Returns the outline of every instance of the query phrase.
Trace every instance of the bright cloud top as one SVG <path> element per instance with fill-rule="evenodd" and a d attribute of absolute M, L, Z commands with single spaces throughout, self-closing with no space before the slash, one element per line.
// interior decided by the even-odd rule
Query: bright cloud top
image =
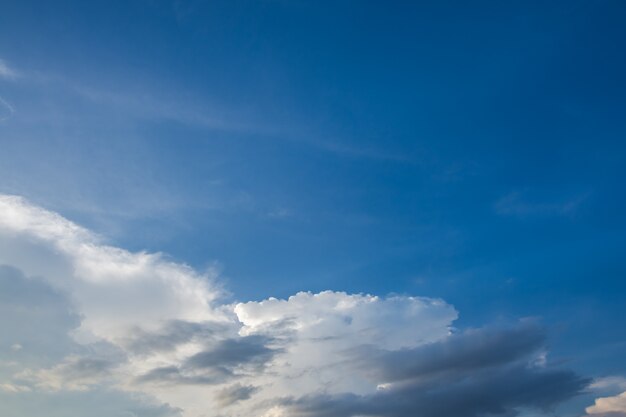
<path fill-rule="evenodd" d="M 593 406 L 587 407 L 586 411 L 589 416 L 598 417 L 622 417 L 626 416 L 626 392 L 621 392 L 623 393 L 614 396 L 597 398 Z"/>
<path fill-rule="evenodd" d="M 492 327 L 456 332 L 451 328 L 458 312 L 443 300 L 404 296 L 385 297 L 329 291 L 316 294 L 301 292 L 284 300 L 274 299 L 225 304 L 214 273 L 201 273 L 158 254 L 134 253 L 105 244 L 101 238 L 58 215 L 32 205 L 16 196 L 0 196 L 0 317 L 3 332 L 0 368 L 0 414 L 55 416 L 255 416 L 375 416 L 390 417 L 419 414 L 425 417 L 456 416 L 509 415 L 527 407 L 545 411 L 581 391 L 588 381 L 567 370 L 553 368 L 544 362 L 545 334 L 534 322 L 522 322 L 509 327 Z"/>

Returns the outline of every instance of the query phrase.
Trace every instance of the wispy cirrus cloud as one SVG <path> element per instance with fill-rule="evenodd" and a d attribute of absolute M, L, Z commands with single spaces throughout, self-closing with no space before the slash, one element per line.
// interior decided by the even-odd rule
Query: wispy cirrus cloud
<path fill-rule="evenodd" d="M 1 59 L 0 60 L 0 79 L 4 79 L 11 80 L 16 79 L 19 75 L 19 74 L 16 70 L 9 66 L 9 64 L 5 61 Z"/>
<path fill-rule="evenodd" d="M 579 208 L 589 197 L 590 193 L 581 193 L 569 198 L 557 199 L 534 198 L 529 192 L 515 191 L 500 198 L 494 205 L 494 209 L 497 214 L 504 216 L 524 217 L 541 216 L 573 216 Z"/>
<path fill-rule="evenodd" d="M 616 388 L 626 390 L 626 377 L 616 376 L 608 376 L 606 377 L 596 378 L 590 386 L 591 389 L 597 390 L 601 390 L 611 388 Z"/>

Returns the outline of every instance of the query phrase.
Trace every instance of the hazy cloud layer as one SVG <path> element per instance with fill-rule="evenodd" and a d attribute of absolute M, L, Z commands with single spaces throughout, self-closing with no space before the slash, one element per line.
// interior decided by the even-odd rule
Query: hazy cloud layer
<path fill-rule="evenodd" d="M 577 394 L 589 381 L 567 370 L 554 368 L 545 360 L 545 333 L 535 322 L 525 321 L 506 327 L 488 327 L 457 332 L 452 327 L 458 311 L 440 299 L 400 296 L 383 297 L 327 291 L 316 294 L 302 292 L 283 300 L 273 298 L 242 303 L 224 303 L 215 275 L 200 273 L 157 254 L 133 253 L 107 245 L 102 238 L 59 216 L 13 196 L 0 196 L 0 265 L 0 306 L 0 321 L 3 331 L 0 341 L 0 415 L 47 416 L 253 416 L 324 417 L 420 415 L 424 417 L 512 415 L 528 407 L 542 412 Z M 620 412 L 600 399 L 588 413 Z"/>

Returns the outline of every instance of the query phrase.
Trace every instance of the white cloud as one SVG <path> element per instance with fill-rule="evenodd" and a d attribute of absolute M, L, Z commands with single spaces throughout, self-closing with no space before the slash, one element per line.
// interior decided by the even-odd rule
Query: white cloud
<path fill-rule="evenodd" d="M 245 335 L 258 334 L 282 338 L 288 341 L 285 354 L 280 356 L 274 365 L 285 378 L 273 382 L 272 393 L 276 395 L 297 394 L 316 390 L 322 385 L 326 391 L 337 392 L 348 390 L 359 392 L 368 392 L 376 389 L 376 384 L 365 380 L 354 373 L 348 360 L 351 350 L 364 345 L 373 345 L 388 349 L 397 349 L 416 346 L 442 339 L 450 333 L 450 325 L 457 317 L 457 312 L 442 300 L 401 296 L 385 298 L 367 295 L 327 291 L 318 294 L 302 292 L 290 297 L 286 300 L 270 299 L 263 301 L 236 304 L 234 311 L 243 325 L 241 333 Z"/>
<path fill-rule="evenodd" d="M 115 342 L 136 327 L 156 329 L 165 321 L 178 319 L 192 321 L 219 320 L 224 318 L 210 306 L 221 294 L 212 283 L 214 277 L 211 273 L 199 274 L 188 266 L 171 262 L 161 255 L 142 252 L 134 253 L 104 244 L 101 238 L 56 214 L 31 205 L 20 197 L 1 195 L 0 203 L 0 262 L 11 265 L 32 276 L 41 276 L 53 285 L 70 293 L 83 317 L 80 332 Z"/>
<path fill-rule="evenodd" d="M 462 372 L 482 371 L 482 367 L 502 366 L 502 371 L 482 373 L 481 385 L 494 386 L 493 374 L 506 381 L 542 384 L 556 378 L 562 382 L 557 396 L 539 399 L 548 403 L 573 395 L 584 381 L 568 373 L 557 374 L 535 367 L 517 367 L 517 363 L 530 363 L 542 346 L 543 334 L 532 327 L 523 327 L 512 332 L 482 331 L 451 337 L 451 326 L 458 312 L 443 300 L 419 297 L 397 296 L 384 297 L 329 291 L 314 294 L 303 291 L 284 300 L 273 298 L 261 301 L 223 304 L 214 273 L 200 273 L 157 253 L 131 252 L 106 244 L 102 238 L 56 214 L 35 206 L 20 197 L 0 195 L 0 266 L 0 296 L 0 323 L 8 329 L 9 342 L 0 348 L 8 362 L 0 364 L 0 399 L 10 405 L 9 411 L 28 417 L 35 414 L 32 398 L 48 405 L 52 397 L 71 398 L 79 404 L 104 404 L 106 398 L 117 399 L 125 412 L 149 416 L 215 417 L 220 416 L 302 415 L 303 407 L 344 406 L 356 410 L 379 394 L 384 401 L 400 399 L 397 387 L 406 385 L 406 372 L 397 368 L 399 361 L 411 360 L 413 372 L 426 372 L 425 358 L 437 359 L 437 371 L 427 378 L 430 384 L 437 384 L 441 375 L 452 375 L 457 371 L 447 363 L 466 356 L 495 357 L 496 361 L 472 361 L 473 367 Z M 525 404 L 511 393 L 501 405 L 495 393 L 488 407 L 519 407 Z M 402 379 L 381 391 L 380 386 L 404 372 Z M 365 361 L 363 352 L 375 353 Z M 447 354 L 437 355 L 439 345 Z M 66 412 L 57 407 L 57 416 Z"/>
<path fill-rule="evenodd" d="M 586 412 L 590 415 L 596 417 L 604 416 L 621 417 L 626 416 L 626 392 L 622 392 L 621 394 L 615 396 L 607 397 L 597 398 L 594 405 L 586 408 Z"/>
<path fill-rule="evenodd" d="M 601 390 L 609 388 L 616 388 L 626 390 L 626 378 L 619 376 L 610 376 L 608 377 L 596 378 L 590 386 L 591 389 L 597 390 Z"/>

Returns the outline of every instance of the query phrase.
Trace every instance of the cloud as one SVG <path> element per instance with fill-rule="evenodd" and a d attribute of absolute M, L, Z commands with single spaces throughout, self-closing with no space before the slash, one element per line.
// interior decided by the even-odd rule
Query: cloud
<path fill-rule="evenodd" d="M 253 394 L 259 390 L 258 387 L 256 387 L 249 385 L 244 386 L 240 384 L 235 384 L 221 390 L 217 393 L 216 398 L 220 407 L 225 407 L 236 403 L 242 401 L 250 399 Z"/>
<path fill-rule="evenodd" d="M 125 361 L 123 352 L 106 343 L 79 344 L 70 335 L 80 324 L 80 318 L 68 295 L 56 289 L 41 279 L 26 276 L 23 272 L 13 267 L 0 265 L 0 327 L 2 331 L 0 344 L 0 415 L 16 415 L 27 417 L 45 415 L 49 417 L 81 417 L 87 415 L 98 417 L 123 416 L 168 417 L 181 416 L 180 410 L 163 404 L 144 394 L 137 395 L 107 387 L 107 380 L 112 377 L 114 369 Z"/>
<path fill-rule="evenodd" d="M 36 417 L 42 416 L 53 417 L 182 417 L 182 409 L 165 404 L 154 403 L 154 400 L 140 394 L 123 392 L 117 390 L 95 389 L 90 391 L 75 391 L 48 393 L 34 392 L 8 393 L 0 391 L 0 415 L 5 416 Z"/>
<path fill-rule="evenodd" d="M 140 381 L 147 382 L 175 383 L 180 384 L 207 384 L 214 385 L 238 377 L 259 374 L 263 369 L 281 349 L 269 347 L 273 340 L 260 336 L 245 336 L 229 339 L 221 340 L 184 360 L 179 366 L 169 366 L 154 369 L 139 378 Z"/>
<path fill-rule="evenodd" d="M 622 392 L 621 394 L 614 396 L 597 398 L 594 405 L 586 408 L 586 411 L 589 416 L 598 417 L 626 417 L 626 392 Z"/>
<path fill-rule="evenodd" d="M 504 196 L 495 203 L 494 208 L 496 213 L 503 216 L 527 217 L 530 216 L 570 216 L 576 213 L 580 206 L 589 197 L 588 193 L 578 195 L 567 199 L 546 201 L 542 199 L 530 198 L 529 193 L 524 193 L 516 191 L 508 194 Z"/>
<path fill-rule="evenodd" d="M 264 337 L 254 336 L 246 336 L 235 339 L 229 339 L 221 341 L 215 346 L 208 350 L 197 353 L 186 360 L 185 365 L 191 368 L 198 369 L 219 369 L 222 373 L 233 374 L 237 368 L 243 365 L 251 365 L 256 368 L 262 366 L 270 360 L 278 350 L 269 348 L 267 345 L 271 341 Z"/>
<path fill-rule="evenodd" d="M 626 390 L 626 378 L 619 376 L 610 376 L 608 377 L 596 378 L 590 386 L 591 389 L 597 390 L 601 390 L 609 388 L 617 388 L 621 389 Z"/>
<path fill-rule="evenodd" d="M 569 371 L 537 367 L 531 359 L 543 345 L 543 333 L 539 327 L 522 324 L 510 329 L 479 329 L 452 336 L 441 341 L 416 348 L 381 352 L 361 358 L 358 369 L 381 382 L 378 392 L 362 395 L 352 393 L 307 395 L 299 398 L 282 399 L 274 411 L 290 417 L 334 417 L 367 416 L 400 417 L 410 415 L 419 415 L 423 417 L 469 417 L 487 415 L 515 416 L 520 407 L 548 410 L 560 402 L 580 393 L 589 381 Z"/>
<path fill-rule="evenodd" d="M 2 331 L 2 336 L 0 340 L 0 357 L 8 359 L 31 363 L 41 366 L 54 364 L 64 356 L 66 352 L 73 350 L 75 345 L 69 333 L 80 325 L 80 315 L 73 308 L 67 294 L 55 289 L 42 280 L 28 277 L 16 268 L 0 264 L 0 327 Z"/>
<path fill-rule="evenodd" d="M 0 122 L 7 120 L 12 117 L 15 112 L 15 110 L 12 105 L 5 100 L 1 97 L 0 98 Z"/>
<path fill-rule="evenodd" d="M 18 77 L 18 73 L 7 64 L 4 60 L 0 59 L 0 79 L 6 79 L 10 80 L 14 79 Z"/>
<path fill-rule="evenodd" d="M 533 407 L 546 412 L 556 404 L 579 393 L 586 383 L 573 373 L 564 371 L 536 372 L 520 366 L 491 373 L 480 373 L 468 380 L 451 380 L 446 384 L 425 386 L 417 384 L 382 390 L 376 393 L 367 395 L 357 395 L 350 393 L 339 395 L 318 395 L 303 397 L 296 400 L 284 400 L 280 405 L 285 408 L 284 415 L 295 417 L 305 416 L 328 417 L 373 416 L 398 417 L 410 415 L 419 415 L 425 417 L 469 417 L 489 415 L 514 416 L 520 407 Z"/>
<path fill-rule="evenodd" d="M 422 297 L 394 296 L 386 298 L 360 294 L 348 294 L 341 292 L 325 291 L 318 294 L 301 292 L 284 300 L 272 298 L 259 302 L 238 303 L 233 310 L 243 325 L 242 334 L 265 334 L 297 337 L 297 342 L 308 343 L 328 342 L 343 347 L 362 344 L 376 343 L 391 347 L 409 346 L 439 339 L 448 335 L 450 323 L 458 317 L 454 308 L 441 300 Z"/>
<path fill-rule="evenodd" d="M 534 323 L 522 323 L 514 328 L 493 328 L 473 329 L 460 334 L 455 334 L 439 342 L 413 348 L 390 351 L 375 349 L 370 347 L 354 353 L 359 359 L 359 368 L 366 369 L 375 377 L 384 382 L 395 382 L 416 381 L 422 384 L 433 381 L 461 378 L 466 375 L 485 369 L 496 368 L 522 359 L 530 363 L 530 355 L 540 355 L 545 342 L 544 331 Z"/>
<path fill-rule="evenodd" d="M 420 414 L 424 417 L 511 415 L 524 408 L 546 409 L 578 393 L 588 381 L 567 370 L 552 368 L 545 358 L 545 331 L 535 323 L 527 321 L 508 327 L 488 327 L 457 332 L 452 326 L 459 313 L 441 299 L 395 295 L 386 297 L 330 291 L 317 293 L 301 292 L 288 298 L 226 303 L 215 275 L 200 273 L 159 253 L 132 252 L 107 244 L 105 240 L 59 215 L 33 205 L 20 197 L 0 195 L 0 265 L 0 301 L 0 324 L 4 330 L 0 344 L 0 415 L 105 416 L 187 417 L 340 416 L 372 415 L 390 417 Z"/>
<path fill-rule="evenodd" d="M 68 356 L 64 357 L 62 361 L 49 368 L 32 369 L 28 368 L 14 375 L 15 380 L 45 391 L 59 391 L 63 390 L 74 391 L 85 391 L 96 386 L 110 385 L 113 379 L 115 370 L 127 362 L 127 358 L 124 352 L 116 347 L 104 342 L 85 345 L 77 345 Z"/>
<path fill-rule="evenodd" d="M 203 323 L 179 320 L 173 320 L 164 322 L 161 328 L 153 332 L 146 331 L 138 326 L 125 340 L 119 341 L 123 346 L 134 354 L 140 355 L 144 354 L 147 355 L 159 352 L 171 352 L 181 345 L 193 342 L 198 342 L 210 339 L 216 334 L 219 334 L 223 329 L 223 325 L 218 322 L 201 322 Z"/>
<path fill-rule="evenodd" d="M 161 255 L 142 252 L 134 253 L 104 244 L 101 238 L 81 227 L 55 214 L 31 205 L 20 197 L 0 195 L 0 262 L 13 265 L 30 275 L 43 277 L 52 285 L 71 295 L 83 317 L 80 328 L 83 333 L 114 342 L 129 335 L 137 327 L 153 331 L 161 327 L 163 322 L 174 320 L 198 321 L 214 319 L 224 320 L 221 314 L 212 308 L 211 303 L 221 295 L 218 289 L 212 285 L 211 276 L 199 274 L 187 266 L 171 262 Z"/>

